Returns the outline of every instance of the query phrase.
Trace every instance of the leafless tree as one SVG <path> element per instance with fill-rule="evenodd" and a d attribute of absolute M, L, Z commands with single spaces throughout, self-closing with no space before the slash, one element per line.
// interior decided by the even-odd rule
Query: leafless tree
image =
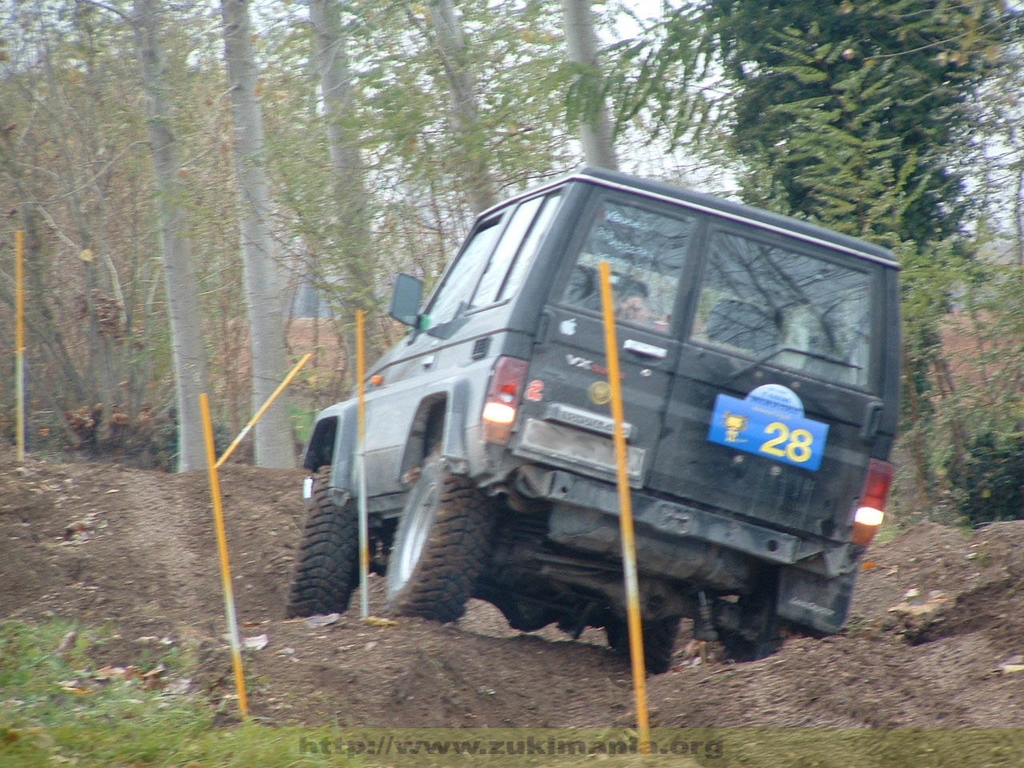
<path fill-rule="evenodd" d="M 271 198 L 266 169 L 262 110 L 257 95 L 257 70 L 251 43 L 252 35 L 248 0 L 222 0 L 223 34 L 234 129 L 233 148 L 241 214 L 241 234 L 246 302 L 249 322 L 252 363 L 254 412 L 266 402 L 287 374 L 280 278 L 271 228 Z M 256 466 L 294 468 L 296 461 L 293 433 L 284 394 L 257 423 L 254 432 Z"/>
<path fill-rule="evenodd" d="M 178 437 L 178 470 L 183 471 L 202 468 L 205 464 L 204 433 L 199 401 L 200 394 L 208 390 L 208 384 L 199 291 L 194 269 L 180 179 L 181 167 L 178 144 L 172 123 L 172 113 L 165 73 L 165 61 L 159 40 L 161 25 L 159 0 L 134 0 L 132 19 L 141 66 L 145 96 L 148 132 L 153 161 L 160 222 L 161 248 L 170 319 L 177 405 Z"/>
<path fill-rule="evenodd" d="M 598 72 L 598 55 L 597 40 L 590 0 L 562 0 L 567 48 L 570 60 L 585 71 Z M 587 103 L 596 104 L 596 108 L 587 109 L 581 122 L 581 138 L 586 164 L 615 170 L 618 164 L 613 144 L 613 128 L 603 97 L 594 102 L 592 93 L 587 99 Z"/>

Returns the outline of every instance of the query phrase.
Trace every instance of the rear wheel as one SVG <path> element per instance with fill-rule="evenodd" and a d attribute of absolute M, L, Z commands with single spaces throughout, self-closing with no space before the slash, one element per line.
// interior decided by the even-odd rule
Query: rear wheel
<path fill-rule="evenodd" d="M 295 571 L 289 594 L 286 611 L 288 617 L 344 612 L 348 607 L 352 593 L 358 583 L 358 516 L 355 502 L 351 499 L 340 508 L 331 501 L 330 486 L 330 466 L 323 466 L 315 475 L 309 513 L 301 542 Z"/>
<path fill-rule="evenodd" d="M 675 645 L 681 621 L 681 617 L 670 617 L 661 619 L 642 621 L 643 644 L 645 668 L 651 674 L 661 674 L 667 672 L 671 667 Z M 628 625 L 626 621 L 614 617 L 606 626 L 606 634 L 609 646 L 622 656 L 629 656 L 630 652 Z"/>
<path fill-rule="evenodd" d="M 740 616 L 739 629 L 720 629 L 719 633 L 723 642 L 726 657 L 732 660 L 742 662 L 763 659 L 777 652 L 783 644 L 782 622 L 776 614 L 777 574 L 772 572 L 756 592 L 741 596 L 737 604 Z"/>
<path fill-rule="evenodd" d="M 467 478 L 449 473 L 441 456 L 434 454 L 425 461 L 419 478 L 411 491 L 397 529 L 386 572 L 388 604 L 392 614 L 418 616 L 444 622 L 456 621 L 462 615 L 475 583 L 485 568 L 490 550 L 490 540 L 495 518 L 488 500 Z"/>

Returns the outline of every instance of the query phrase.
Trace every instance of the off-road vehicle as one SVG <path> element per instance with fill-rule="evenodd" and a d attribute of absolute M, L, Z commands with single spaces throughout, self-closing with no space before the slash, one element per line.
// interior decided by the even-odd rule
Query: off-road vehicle
<path fill-rule="evenodd" d="M 598 274 L 600 262 L 608 262 L 614 297 L 646 662 L 652 673 L 668 669 L 681 617 L 692 618 L 696 638 L 721 640 L 736 658 L 758 658 L 775 649 L 785 625 L 820 634 L 837 633 L 845 624 L 861 556 L 881 521 L 893 471 L 888 460 L 897 423 L 900 347 L 898 267 L 887 250 L 810 224 L 668 185 L 609 171 L 586 169 L 508 200 L 483 214 L 423 305 L 421 280 L 401 274 L 395 282 L 390 314 L 411 329 L 368 373 L 365 403 L 365 482 L 373 571 L 384 575 L 390 611 L 453 622 L 473 596 L 494 603 L 514 628 L 531 632 L 554 622 L 575 637 L 588 626 L 604 628 L 612 648 L 627 648 L 615 456 Z M 358 582 L 357 400 L 352 398 L 320 412 L 304 456 L 310 512 L 286 609 L 291 616 L 344 611 Z"/>

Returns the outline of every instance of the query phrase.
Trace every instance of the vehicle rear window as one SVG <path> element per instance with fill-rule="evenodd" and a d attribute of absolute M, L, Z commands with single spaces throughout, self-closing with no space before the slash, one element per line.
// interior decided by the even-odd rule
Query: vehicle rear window
<path fill-rule="evenodd" d="M 613 200 L 604 200 L 597 210 L 562 297 L 563 303 L 593 311 L 601 311 L 598 267 L 601 261 L 609 262 L 616 318 L 666 332 L 671 322 L 686 254 L 695 228 L 696 218 L 682 213 L 671 215 Z"/>
<path fill-rule="evenodd" d="M 838 384 L 865 387 L 868 382 L 871 341 L 871 274 L 849 265 L 736 233 L 718 231 L 711 237 L 692 338 L 775 365 L 790 367 Z"/>

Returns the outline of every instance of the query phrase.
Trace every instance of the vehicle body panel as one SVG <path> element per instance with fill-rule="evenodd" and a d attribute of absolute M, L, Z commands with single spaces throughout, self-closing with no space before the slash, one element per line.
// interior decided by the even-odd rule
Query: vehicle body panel
<path fill-rule="evenodd" d="M 699 597 L 755 594 L 769 577 L 777 587 L 777 615 L 818 631 L 837 632 L 845 620 L 862 550 L 850 537 L 870 460 L 888 460 L 898 421 L 900 338 L 898 266 L 884 249 L 810 224 L 626 174 L 588 169 L 525 193 L 481 214 L 466 242 L 420 310 L 410 309 L 408 294 L 400 317 L 414 327 L 369 373 L 378 383 L 366 393 L 365 469 L 369 508 L 382 520 L 400 514 L 410 479 L 427 455 L 439 451 L 455 470 L 509 505 L 496 534 L 494 563 L 477 590 L 511 616 L 529 602 L 561 621 L 600 622 L 622 607 L 615 463 L 602 308 L 596 277 L 601 261 L 610 267 L 640 574 L 649 615 L 691 615 Z M 311 470 L 331 461 L 331 481 L 340 497 L 356 488 L 355 401 L 349 400 L 319 414 L 304 463 Z M 486 442 L 482 411 L 497 361 L 506 356 L 528 364 L 507 445 Z"/>

